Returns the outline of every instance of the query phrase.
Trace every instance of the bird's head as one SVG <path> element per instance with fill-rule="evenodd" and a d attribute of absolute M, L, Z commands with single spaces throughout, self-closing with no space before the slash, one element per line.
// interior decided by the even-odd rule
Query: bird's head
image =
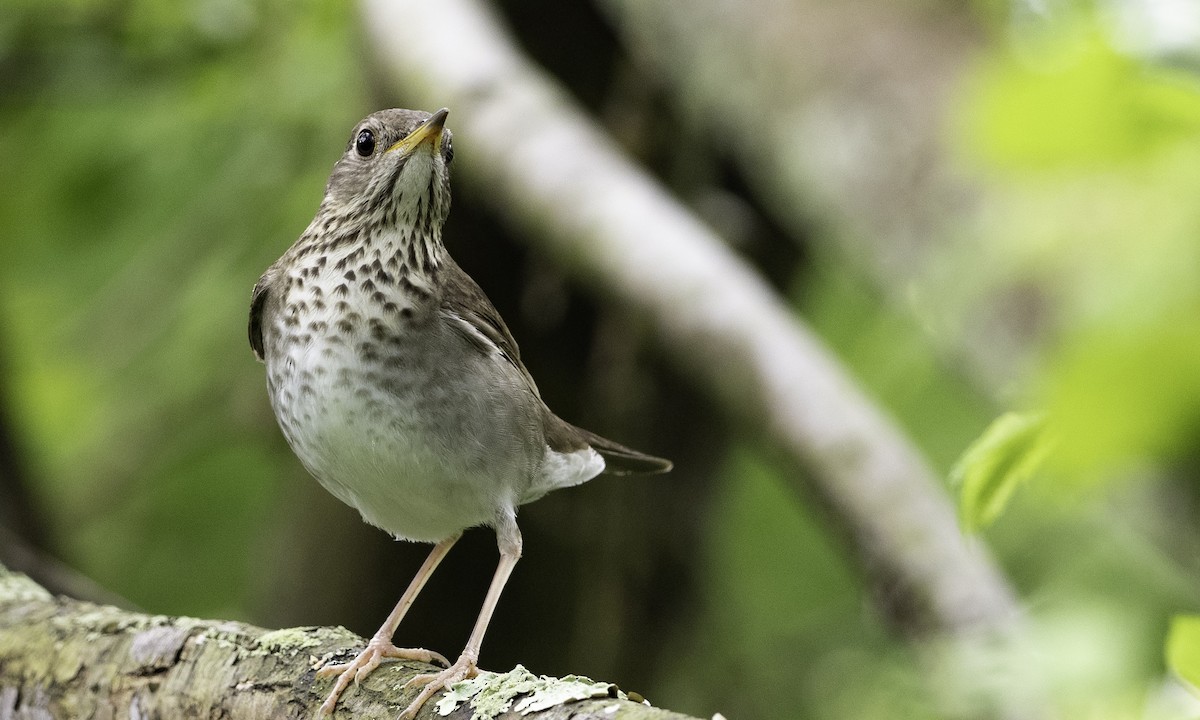
<path fill-rule="evenodd" d="M 342 158 L 336 163 L 327 185 L 323 209 L 335 215 L 358 220 L 367 224 L 411 228 L 424 235 L 438 231 L 450 208 L 449 168 L 453 155 L 451 132 L 443 126 L 449 111 L 444 108 L 432 114 L 420 111 L 397 109 L 383 110 L 369 115 L 355 127 Z"/>

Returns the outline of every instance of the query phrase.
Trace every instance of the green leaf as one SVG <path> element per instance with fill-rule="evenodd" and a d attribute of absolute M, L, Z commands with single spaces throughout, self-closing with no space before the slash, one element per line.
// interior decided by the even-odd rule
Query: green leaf
<path fill-rule="evenodd" d="M 1166 643 L 1165 652 L 1167 665 L 1173 673 L 1196 689 L 1200 689 L 1200 615 L 1178 615 L 1173 618 L 1171 624 Z"/>
<path fill-rule="evenodd" d="M 951 481 L 959 487 L 960 521 L 968 531 L 975 532 L 991 524 L 1005 508 L 1015 490 L 1037 471 L 1053 447 L 1054 441 L 1047 429 L 1046 417 L 1040 413 L 1020 413 L 1011 412 L 1003 415 L 993 422 L 978 439 L 969 446 L 951 472 Z"/>
<path fill-rule="evenodd" d="M 1104 169 L 1149 158 L 1177 141 L 1191 139 L 1200 125 L 1200 98 L 1188 76 L 1177 70 L 1147 65 L 1113 47 L 1092 20 L 1045 28 L 1048 32 L 1037 45 L 990 55 L 980 64 L 963 98 L 961 131 L 967 151 L 995 168 L 1027 173 L 1071 168 Z"/>

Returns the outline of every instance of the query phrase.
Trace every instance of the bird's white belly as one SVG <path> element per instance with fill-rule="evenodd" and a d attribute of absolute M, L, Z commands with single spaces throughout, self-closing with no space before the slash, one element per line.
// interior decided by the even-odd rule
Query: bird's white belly
<path fill-rule="evenodd" d="M 270 397 L 285 436 L 307 469 L 336 497 L 359 510 L 365 520 L 403 539 L 436 542 L 474 525 L 491 524 L 502 509 L 514 507 L 531 471 L 529 461 L 511 444 L 483 443 L 472 446 L 476 429 L 495 424 L 470 387 L 443 382 L 436 367 L 418 366 L 429 353 L 408 352 L 403 346 L 390 348 L 387 363 L 364 361 L 358 341 L 330 344 L 319 338 L 289 345 L 269 374 Z M 490 446 L 492 458 L 483 452 Z"/>

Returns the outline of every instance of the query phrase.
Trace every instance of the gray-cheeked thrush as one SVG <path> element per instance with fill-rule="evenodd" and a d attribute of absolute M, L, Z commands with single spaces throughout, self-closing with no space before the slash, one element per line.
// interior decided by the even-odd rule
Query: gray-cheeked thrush
<path fill-rule="evenodd" d="M 427 699 L 453 683 L 475 675 L 481 643 L 499 596 L 522 551 L 515 509 L 555 489 L 577 485 L 601 474 L 660 473 L 672 468 L 668 461 L 637 452 L 563 421 L 547 408 L 521 358 L 514 338 L 482 290 L 448 255 L 440 234 L 450 206 L 449 168 L 453 153 L 446 108 L 434 113 L 394 109 L 373 113 L 356 126 L 344 154 L 335 165 L 316 216 L 301 237 L 262 276 L 253 291 L 249 322 L 250 344 L 266 365 L 269 399 L 285 437 L 304 465 L 331 494 L 359 511 L 365 521 L 401 539 L 434 543 L 434 548 L 388 618 L 359 655 L 348 663 L 325 666 L 318 675 L 339 677 L 320 711 L 330 714 L 347 685 L 373 671 L 385 657 L 440 662 L 448 668 L 412 679 L 410 686 L 423 688 L 401 716 L 413 718 Z M 453 664 L 429 650 L 396 648 L 390 638 L 435 567 L 467 527 L 490 525 L 497 533 L 500 560 L 473 631 L 460 657 Z"/>

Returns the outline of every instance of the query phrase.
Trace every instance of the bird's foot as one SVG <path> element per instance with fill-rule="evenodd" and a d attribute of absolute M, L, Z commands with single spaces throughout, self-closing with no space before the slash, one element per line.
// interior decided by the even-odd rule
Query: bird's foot
<path fill-rule="evenodd" d="M 340 696 L 353 680 L 356 685 L 379 666 L 385 658 L 391 658 L 416 661 L 428 663 L 437 662 L 445 666 L 449 666 L 447 659 L 439 653 L 423 649 L 397 648 L 389 640 L 376 637 L 370 640 L 365 648 L 350 662 L 327 665 L 317 670 L 316 677 L 322 678 L 338 675 L 337 681 L 326 699 L 319 709 L 318 716 L 322 717 L 332 714 Z"/>
<path fill-rule="evenodd" d="M 400 715 L 399 720 L 413 720 L 424 704 L 432 697 L 443 690 L 449 690 L 453 684 L 468 679 L 473 678 L 478 675 L 477 658 L 475 654 L 464 652 L 454 664 L 439 672 L 420 675 L 413 678 L 406 683 L 405 687 L 423 687 L 418 695 Z"/>

